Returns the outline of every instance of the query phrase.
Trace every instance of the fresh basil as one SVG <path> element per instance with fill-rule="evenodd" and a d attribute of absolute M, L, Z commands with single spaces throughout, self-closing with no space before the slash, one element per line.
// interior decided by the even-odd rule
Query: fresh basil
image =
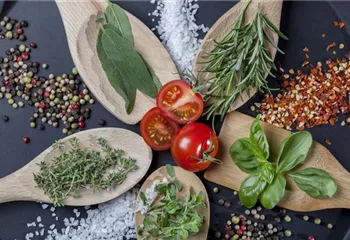
<path fill-rule="evenodd" d="M 269 149 L 269 145 L 265 134 L 261 126 L 260 121 L 260 115 L 258 115 L 255 119 L 251 125 L 250 132 L 250 140 L 254 143 L 255 149 L 255 153 L 259 159 L 267 160 L 269 157 L 270 153 Z"/>
<path fill-rule="evenodd" d="M 307 168 L 293 173 L 289 173 L 289 175 L 294 181 L 300 189 L 307 193 L 310 196 L 314 198 L 327 198 L 331 197 L 336 193 L 337 189 L 337 185 L 334 179 L 325 171 L 321 169 L 313 168 Z"/>
<path fill-rule="evenodd" d="M 292 134 L 285 139 L 282 143 L 280 147 L 278 156 L 277 160 L 277 164 L 276 171 L 278 172 L 282 171 L 286 172 L 291 170 L 299 164 L 304 162 L 311 147 L 313 141 L 312 136 L 308 131 L 303 131 Z"/>
<path fill-rule="evenodd" d="M 233 143 L 229 151 L 230 155 L 232 159 L 239 168 L 244 172 L 248 173 L 252 173 L 256 171 L 260 166 L 260 165 L 256 159 L 257 159 L 254 148 L 249 138 L 242 138 Z"/>
<path fill-rule="evenodd" d="M 260 201 L 264 208 L 271 209 L 276 206 L 278 202 L 282 199 L 285 193 L 286 182 L 286 178 L 284 177 L 282 173 L 277 173 L 274 178 L 272 182 L 269 184 L 267 186 L 261 194 L 259 198 Z"/>
<path fill-rule="evenodd" d="M 239 196 L 240 200 L 246 207 L 251 208 L 256 204 L 259 198 L 260 193 L 263 191 L 266 186 L 266 182 L 262 179 L 260 174 L 259 173 L 255 173 L 255 174 L 248 175 L 248 177 L 241 183 L 239 192 Z"/>
<path fill-rule="evenodd" d="M 275 175 L 275 169 L 272 165 L 271 163 L 267 162 L 265 164 L 261 166 L 259 170 L 261 174 L 261 178 L 266 182 L 270 184 L 273 180 Z"/>

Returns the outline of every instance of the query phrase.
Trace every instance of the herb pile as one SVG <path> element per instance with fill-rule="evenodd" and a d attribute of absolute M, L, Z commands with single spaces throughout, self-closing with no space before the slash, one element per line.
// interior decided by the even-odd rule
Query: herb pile
<path fill-rule="evenodd" d="M 207 65 L 201 70 L 201 73 L 211 73 L 212 77 L 206 80 L 202 81 L 205 88 L 202 92 L 204 99 L 209 105 L 204 113 L 208 118 L 213 117 L 218 113 L 221 114 L 221 120 L 230 109 L 235 101 L 244 93 L 250 94 L 253 89 L 263 92 L 273 90 L 268 87 L 268 82 L 264 79 L 267 73 L 275 78 L 270 69 L 276 70 L 272 57 L 267 47 L 265 46 L 264 41 L 271 43 L 279 52 L 283 53 L 275 44 L 268 32 L 263 28 L 265 26 L 281 37 L 287 39 L 285 35 L 279 31 L 277 27 L 262 13 L 260 5 L 253 21 L 244 25 L 244 14 L 252 1 L 248 1 L 241 11 L 230 32 L 220 41 L 215 41 L 215 48 L 205 56 Z"/>
<path fill-rule="evenodd" d="M 281 143 L 277 158 L 276 160 L 271 156 L 266 136 L 259 122 L 260 116 L 259 114 L 250 127 L 250 137 L 237 140 L 230 148 L 230 155 L 237 166 L 243 171 L 250 175 L 241 183 L 239 194 L 240 201 L 247 207 L 252 208 L 259 199 L 261 203 L 265 208 L 272 209 L 283 198 L 286 186 L 286 175 L 290 176 L 301 190 L 305 192 L 310 196 L 314 198 L 325 198 L 332 197 L 335 193 L 337 189 L 337 185 L 334 179 L 324 170 L 315 168 L 308 168 L 293 172 L 291 172 L 295 167 L 304 162 L 312 145 L 312 137 L 310 133 L 305 131 L 295 133 L 290 135 Z"/>
<path fill-rule="evenodd" d="M 97 20 L 101 25 L 99 32 L 96 46 L 99 59 L 111 85 L 124 100 L 127 113 L 131 113 L 134 107 L 136 96 L 136 89 L 147 95 L 155 99 L 157 93 L 161 86 L 160 81 L 138 52 L 134 48 L 134 41 L 131 26 L 127 16 L 124 11 L 117 5 L 109 2 L 106 10 L 105 17 Z"/>
<path fill-rule="evenodd" d="M 82 188 L 90 188 L 96 190 L 108 190 L 123 182 L 129 172 L 137 170 L 136 159 L 123 157 L 124 153 L 122 149 L 113 149 L 109 147 L 105 139 L 101 138 L 96 139 L 102 150 L 102 152 L 91 150 L 81 148 L 76 137 L 69 140 L 71 147 L 70 151 L 64 152 L 53 159 L 48 159 L 40 163 L 40 173 L 34 174 L 34 178 L 38 186 L 43 189 L 45 193 L 53 201 L 54 205 L 60 206 L 64 206 L 64 201 L 67 196 L 79 197 L 79 190 Z M 63 147 L 62 143 L 58 142 L 53 146 L 57 151 Z M 108 169 L 113 169 L 111 173 L 107 173 Z"/>
<path fill-rule="evenodd" d="M 166 168 L 169 176 L 169 181 L 158 184 L 155 188 L 158 198 L 162 196 L 159 201 L 151 204 L 150 207 L 144 215 L 143 224 L 137 228 L 137 232 L 142 240 L 153 238 L 162 239 L 172 239 L 177 240 L 186 239 L 191 235 L 198 233 L 200 228 L 204 222 L 203 216 L 199 214 L 199 209 L 204 209 L 206 205 L 202 192 L 200 192 L 197 195 L 191 187 L 189 195 L 185 198 L 177 197 L 176 195 L 177 191 L 182 192 L 183 188 L 182 184 L 176 179 L 173 167 L 167 164 Z M 143 204 L 147 205 L 147 198 L 143 192 L 141 192 L 140 197 Z"/>

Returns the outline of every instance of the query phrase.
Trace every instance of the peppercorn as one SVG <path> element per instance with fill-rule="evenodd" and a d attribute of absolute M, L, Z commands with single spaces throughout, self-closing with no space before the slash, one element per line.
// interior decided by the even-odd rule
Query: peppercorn
<path fill-rule="evenodd" d="M 19 37 L 20 42 L 21 41 L 25 41 L 26 39 L 25 35 L 24 34 L 20 34 Z"/>
<path fill-rule="evenodd" d="M 314 221 L 314 223 L 318 225 L 321 224 L 321 219 L 319 218 L 315 218 Z"/>
<path fill-rule="evenodd" d="M 214 187 L 213 190 L 214 193 L 218 193 L 219 191 L 220 190 L 216 187 Z"/>
<path fill-rule="evenodd" d="M 2 117 L 2 121 L 5 122 L 6 122 L 10 119 L 9 118 L 7 115 L 3 115 Z"/>
<path fill-rule="evenodd" d="M 309 235 L 308 240 L 314 240 L 316 239 L 312 236 L 310 236 Z"/>
<path fill-rule="evenodd" d="M 7 23 L 5 27 L 6 27 L 7 30 L 12 30 L 13 26 L 11 23 Z"/>
<path fill-rule="evenodd" d="M 4 16 L 3 20 L 5 24 L 6 23 L 9 22 L 11 20 L 8 16 Z"/>
<path fill-rule="evenodd" d="M 308 221 L 309 220 L 309 216 L 305 215 L 304 214 L 303 219 L 304 221 Z"/>
<path fill-rule="evenodd" d="M 21 22 L 21 26 L 24 27 L 28 27 L 28 22 L 24 20 L 22 21 Z"/>
<path fill-rule="evenodd" d="M 333 227 L 333 226 L 330 222 L 328 225 L 327 223 L 327 228 L 332 229 Z"/>
<path fill-rule="evenodd" d="M 285 230 L 284 235 L 287 237 L 291 237 L 292 236 L 292 232 L 289 230 Z"/>
<path fill-rule="evenodd" d="M 32 42 L 28 45 L 32 48 L 36 48 L 37 47 L 36 43 Z"/>
<path fill-rule="evenodd" d="M 231 219 L 232 223 L 234 224 L 238 224 L 240 221 L 239 217 L 235 216 L 234 215 Z"/>
<path fill-rule="evenodd" d="M 222 206 L 223 204 L 224 206 L 225 200 L 221 199 L 219 199 L 218 203 L 220 203 L 218 204 Z M 73 125 L 73 124 L 72 123 L 72 125 Z M 72 127 L 73 129 L 73 126 Z"/>
<path fill-rule="evenodd" d="M 30 122 L 30 127 L 35 128 L 36 127 L 36 123 L 34 122 Z"/>
<path fill-rule="evenodd" d="M 23 137 L 23 139 L 22 139 L 24 143 L 28 144 L 30 142 L 30 138 L 28 137 Z"/>
<path fill-rule="evenodd" d="M 75 66 L 72 70 L 73 75 L 78 75 L 78 71 L 76 67 Z"/>
<path fill-rule="evenodd" d="M 284 218 L 285 221 L 287 222 L 291 222 L 292 220 L 290 216 L 288 215 L 287 214 Z"/>
<path fill-rule="evenodd" d="M 5 35 L 7 37 L 5 38 L 12 39 L 13 37 L 13 33 L 11 31 L 7 31 Z"/>

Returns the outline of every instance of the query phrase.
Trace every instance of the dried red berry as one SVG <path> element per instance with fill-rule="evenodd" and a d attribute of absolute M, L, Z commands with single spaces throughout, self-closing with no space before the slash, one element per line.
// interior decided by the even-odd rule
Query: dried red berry
<path fill-rule="evenodd" d="M 78 122 L 78 127 L 80 128 L 84 128 L 85 127 L 85 123 L 83 121 L 79 121 L 81 122 Z M 227 224 L 226 226 L 228 226 Z M 225 227 L 225 229 L 226 229 L 226 228 Z M 230 228 L 230 230 L 231 230 L 231 229 Z"/>
<path fill-rule="evenodd" d="M 30 56 L 28 52 L 23 52 L 21 56 L 24 61 L 28 60 Z"/>
<path fill-rule="evenodd" d="M 22 34 L 23 33 L 23 29 L 21 28 L 19 28 L 16 30 L 18 34 Z"/>
<path fill-rule="evenodd" d="M 32 48 L 36 48 L 37 47 L 36 43 L 32 42 L 31 44 L 30 42 L 30 47 Z"/>

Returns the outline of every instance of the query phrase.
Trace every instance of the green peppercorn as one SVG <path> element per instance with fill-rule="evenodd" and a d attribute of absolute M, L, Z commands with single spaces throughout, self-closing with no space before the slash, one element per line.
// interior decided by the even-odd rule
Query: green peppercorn
<path fill-rule="evenodd" d="M 73 75 L 78 75 L 78 71 L 76 67 L 75 66 L 72 70 Z"/>
<path fill-rule="evenodd" d="M 83 99 L 80 99 L 79 102 L 82 106 L 83 105 L 87 102 Z"/>
<path fill-rule="evenodd" d="M 19 46 L 19 50 L 20 52 L 24 52 L 26 50 L 26 46 L 23 44 Z"/>
<path fill-rule="evenodd" d="M 54 101 L 55 104 L 58 104 L 60 100 L 58 99 L 60 98 L 55 98 Z"/>
<path fill-rule="evenodd" d="M 30 89 L 34 86 L 30 83 L 26 83 L 28 84 L 25 84 L 25 87 L 29 89 Z"/>
<path fill-rule="evenodd" d="M 321 219 L 319 218 L 315 218 L 314 221 L 314 223 L 318 225 L 321 224 Z"/>
<path fill-rule="evenodd" d="M 90 99 L 89 102 L 90 104 L 94 104 L 95 100 L 94 99 Z"/>
<path fill-rule="evenodd" d="M 11 97 L 9 100 L 8 98 L 8 102 L 11 106 L 14 102 L 14 101 Z"/>
<path fill-rule="evenodd" d="M 303 220 L 306 221 L 310 220 L 309 219 L 309 216 L 305 215 L 304 217 L 303 215 Z"/>
<path fill-rule="evenodd" d="M 218 193 L 219 191 L 220 190 L 216 187 L 214 187 L 213 190 L 214 193 Z"/>
<path fill-rule="evenodd" d="M 232 223 L 234 224 L 238 224 L 240 221 L 239 217 L 235 216 L 233 216 L 231 220 Z"/>
<path fill-rule="evenodd" d="M 72 98 L 74 102 L 78 102 L 79 101 L 79 97 L 77 96 L 75 96 Z"/>
<path fill-rule="evenodd" d="M 235 240 L 239 239 L 239 235 L 237 234 L 236 234 L 231 238 L 234 240 Z"/>
<path fill-rule="evenodd" d="M 77 123 L 72 123 L 71 126 L 72 129 L 76 129 L 78 127 Z"/>
<path fill-rule="evenodd" d="M 30 70 L 27 74 L 28 77 L 31 78 L 33 77 L 33 72 L 31 71 Z"/>
<path fill-rule="evenodd" d="M 34 122 L 30 122 L 30 127 L 35 128 L 36 127 L 36 123 Z"/>
<path fill-rule="evenodd" d="M 284 234 L 285 234 L 286 237 L 291 237 L 292 236 L 292 232 L 289 230 L 285 230 Z"/>
<path fill-rule="evenodd" d="M 85 95 L 84 98 L 87 102 L 88 101 L 91 99 L 89 95 Z"/>
<path fill-rule="evenodd" d="M 291 222 L 292 220 L 290 216 L 288 215 L 287 214 L 284 218 L 285 221 L 287 222 Z"/>
<path fill-rule="evenodd" d="M 7 37 L 5 38 L 12 39 L 13 37 L 13 33 L 11 31 L 7 31 L 5 35 Z"/>
<path fill-rule="evenodd" d="M 31 82 L 31 78 L 28 76 L 26 76 L 23 78 L 25 84 L 26 83 L 30 83 Z"/>
<path fill-rule="evenodd" d="M 7 23 L 6 26 L 7 31 L 8 30 L 12 30 L 13 26 L 11 23 Z"/>

